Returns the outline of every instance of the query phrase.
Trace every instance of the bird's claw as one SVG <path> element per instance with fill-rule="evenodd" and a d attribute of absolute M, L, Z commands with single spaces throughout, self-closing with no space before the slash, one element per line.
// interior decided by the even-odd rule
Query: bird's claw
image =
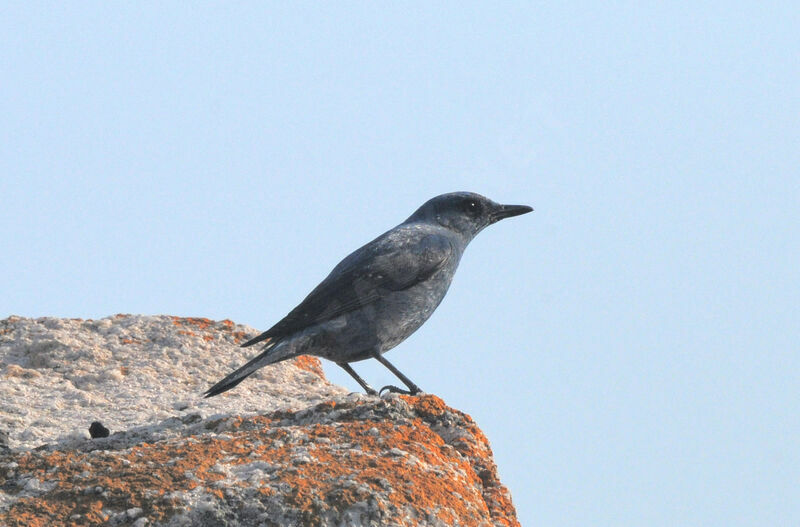
<path fill-rule="evenodd" d="M 385 390 L 391 393 L 395 393 L 407 395 L 415 395 L 421 392 L 419 389 L 413 390 L 409 390 L 403 389 L 393 385 L 388 385 L 381 388 L 378 393 L 380 397 Z"/>

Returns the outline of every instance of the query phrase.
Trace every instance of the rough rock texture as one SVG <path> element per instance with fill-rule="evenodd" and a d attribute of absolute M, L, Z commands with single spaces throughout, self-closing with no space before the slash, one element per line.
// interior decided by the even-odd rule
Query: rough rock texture
<path fill-rule="evenodd" d="M 488 441 L 468 415 L 449 408 L 435 395 L 374 397 L 351 393 L 326 381 L 318 360 L 307 357 L 264 368 L 236 390 L 211 399 L 200 399 L 201 392 L 254 352 L 235 345 L 256 330 L 227 321 L 215 322 L 208 319 L 119 315 L 101 320 L 27 319 L 15 317 L 0 321 L 0 526 L 101 525 L 259 525 L 272 526 L 443 525 L 518 525 L 507 489 L 499 482 Z M 110 437 L 89 439 L 88 427 L 95 420 L 112 430 Z"/>

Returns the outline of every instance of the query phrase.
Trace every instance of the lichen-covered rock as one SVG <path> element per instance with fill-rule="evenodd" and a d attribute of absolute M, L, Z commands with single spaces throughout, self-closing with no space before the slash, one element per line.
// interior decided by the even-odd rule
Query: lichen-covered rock
<path fill-rule="evenodd" d="M 92 321 L 10 318 L 0 322 L 0 430 L 8 432 L 8 448 L 0 448 L 0 526 L 103 525 L 263 525 L 267 526 L 454 525 L 518 525 L 508 492 L 498 480 L 488 441 L 468 415 L 449 408 L 435 395 L 375 397 L 350 393 L 327 382 L 316 358 L 267 367 L 245 386 L 212 399 L 200 399 L 199 394 L 232 366 L 244 361 L 250 353 L 235 345 L 254 330 L 225 321 L 129 316 Z M 87 426 L 98 419 L 111 429 L 110 437 L 90 439 Z M 107 373 L 129 368 L 122 378 Z"/>

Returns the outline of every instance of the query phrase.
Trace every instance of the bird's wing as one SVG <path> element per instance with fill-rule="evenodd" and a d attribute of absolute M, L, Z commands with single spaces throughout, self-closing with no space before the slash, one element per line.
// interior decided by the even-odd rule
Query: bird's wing
<path fill-rule="evenodd" d="M 283 319 L 265 332 L 242 345 L 247 346 L 269 339 L 279 338 L 360 308 L 373 302 L 390 292 L 407 289 L 425 280 L 454 256 L 454 248 L 445 236 L 428 233 L 417 229 L 401 227 L 388 232 L 349 255 L 294 309 Z"/>

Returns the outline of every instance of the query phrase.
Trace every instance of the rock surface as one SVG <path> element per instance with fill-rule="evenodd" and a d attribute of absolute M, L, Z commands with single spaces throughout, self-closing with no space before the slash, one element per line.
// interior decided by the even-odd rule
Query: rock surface
<path fill-rule="evenodd" d="M 309 356 L 263 368 L 239 388 L 215 398 L 201 399 L 200 393 L 254 353 L 236 345 L 256 330 L 230 322 L 193 318 L 118 315 L 100 320 L 32 319 L 13 317 L 0 321 L 0 526 L 98 525 L 262 525 L 266 526 L 455 525 L 518 525 L 508 491 L 498 480 L 488 441 L 469 416 L 448 407 L 434 395 L 376 397 L 351 393 L 326 381 L 319 362 Z M 96 420 L 112 431 L 109 437 L 90 439 L 88 428 Z"/>

